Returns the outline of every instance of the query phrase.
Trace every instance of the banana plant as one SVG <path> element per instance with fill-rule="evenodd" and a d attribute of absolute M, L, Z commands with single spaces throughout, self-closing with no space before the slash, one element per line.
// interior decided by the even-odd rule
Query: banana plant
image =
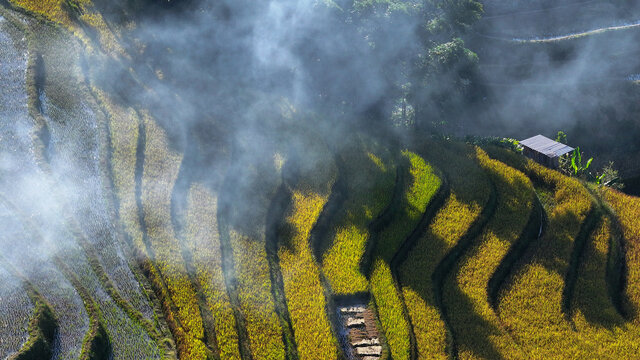
<path fill-rule="evenodd" d="M 571 162 L 571 166 L 574 172 L 574 175 L 577 176 L 581 174 L 587 170 L 590 166 L 594 158 L 590 158 L 583 166 L 582 161 L 582 157 L 579 146 L 574 151 L 572 155 Z"/>

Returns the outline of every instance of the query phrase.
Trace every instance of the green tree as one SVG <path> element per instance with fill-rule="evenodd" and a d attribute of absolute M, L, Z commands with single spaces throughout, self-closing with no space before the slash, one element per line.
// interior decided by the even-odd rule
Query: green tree
<path fill-rule="evenodd" d="M 478 2 L 473 0 L 433 0 L 426 2 L 422 10 L 422 19 L 423 25 L 419 33 L 422 48 L 413 65 L 409 95 L 409 99 L 415 111 L 417 125 L 424 128 L 433 124 L 445 124 L 453 118 L 460 117 L 458 111 L 466 107 L 473 97 L 478 58 L 476 54 L 465 47 L 465 43 L 460 37 L 480 18 L 483 11 L 482 5 Z"/>
<path fill-rule="evenodd" d="M 429 119 L 431 123 L 446 123 L 451 117 L 455 117 L 457 111 L 463 108 L 469 98 L 472 87 L 478 61 L 477 55 L 465 47 L 462 39 L 455 38 L 450 41 L 436 45 L 426 51 L 424 55 L 420 56 L 416 67 L 415 76 L 412 82 L 413 86 L 410 92 L 410 100 L 416 110 L 416 121 L 422 121 L 423 123 Z"/>
<path fill-rule="evenodd" d="M 584 165 L 582 162 L 582 155 L 578 146 L 573 152 L 571 159 L 571 166 L 573 170 L 573 176 L 579 176 L 585 173 L 589 168 L 594 158 L 590 158 Z"/>
<path fill-rule="evenodd" d="M 562 131 L 558 131 L 556 138 L 556 141 L 565 144 L 567 144 L 567 135 Z"/>

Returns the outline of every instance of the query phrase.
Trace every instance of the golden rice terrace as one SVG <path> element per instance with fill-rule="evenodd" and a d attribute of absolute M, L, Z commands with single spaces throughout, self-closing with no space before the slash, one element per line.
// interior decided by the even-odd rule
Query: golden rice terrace
<path fill-rule="evenodd" d="M 356 91 L 353 102 L 338 100 L 333 107 L 315 104 L 334 99 L 336 78 L 330 72 L 307 88 L 312 66 L 302 62 L 285 70 L 270 62 L 289 63 L 295 51 L 279 42 L 263 43 L 274 32 L 288 40 L 287 26 L 308 14 L 302 0 L 291 13 L 286 1 L 274 0 L 260 13 L 253 33 L 232 21 L 253 11 L 242 1 L 223 5 L 207 0 L 180 1 L 0 0 L 0 359 L 368 360 L 467 359 L 634 359 L 640 356 L 640 198 L 539 165 L 512 148 L 488 141 L 468 141 L 414 125 L 419 116 L 431 116 L 408 103 L 416 93 L 396 103 L 394 125 L 383 129 L 372 101 L 362 100 L 380 84 Z M 388 9 L 372 17 L 393 19 L 395 6 L 411 13 L 431 2 L 389 1 Z M 309 7 L 329 17 L 347 13 L 347 1 Z M 337 53 L 354 51 L 350 36 L 335 38 Z M 315 66 L 329 61 L 321 44 L 311 52 Z M 298 98 L 281 90 L 288 81 L 306 88 Z M 190 30 L 216 24 L 209 40 Z M 435 58 L 458 46 L 455 41 L 428 54 Z M 251 59 L 238 55 L 246 46 L 259 55 Z M 424 80 L 445 82 L 445 71 Z M 356 1 L 353 9 L 366 9 L 370 2 Z M 354 74 L 363 69 L 337 61 Z M 444 31 L 433 21 L 424 31 Z M 230 46 L 228 36 L 248 37 Z M 186 17 L 171 28 L 171 16 Z M 218 14 L 202 24 L 201 14 Z M 391 59 L 381 69 L 405 60 Z M 364 102 L 361 112 L 346 112 Z M 345 82 L 360 84 L 356 74 Z M 448 11 L 443 4 L 435 15 Z"/>

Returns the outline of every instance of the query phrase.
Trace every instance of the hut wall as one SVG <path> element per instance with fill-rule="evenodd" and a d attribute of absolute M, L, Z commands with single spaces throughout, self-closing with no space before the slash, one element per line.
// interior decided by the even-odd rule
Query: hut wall
<path fill-rule="evenodd" d="M 558 157 L 551 158 L 541 153 L 529 148 L 525 146 L 523 150 L 523 154 L 528 157 L 540 164 L 551 168 L 556 169 L 559 167 L 559 161 Z"/>

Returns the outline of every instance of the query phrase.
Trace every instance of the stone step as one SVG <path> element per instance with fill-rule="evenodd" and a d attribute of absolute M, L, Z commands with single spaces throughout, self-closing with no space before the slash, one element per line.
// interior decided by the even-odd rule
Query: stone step
<path fill-rule="evenodd" d="M 355 318 L 349 317 L 351 318 L 347 318 L 346 325 L 348 328 L 360 326 L 364 326 L 365 324 L 365 319 L 361 318 Z"/>
<path fill-rule="evenodd" d="M 358 355 L 373 356 L 381 356 L 382 352 L 382 347 L 380 346 L 370 346 L 366 347 L 360 347 L 356 348 L 356 354 Z"/>
<path fill-rule="evenodd" d="M 344 307 L 340 308 L 340 313 L 343 314 L 360 314 L 365 312 L 366 310 L 366 308 L 361 306 L 356 306 L 352 307 Z"/>
<path fill-rule="evenodd" d="M 356 341 L 352 342 L 352 346 L 356 347 L 367 346 L 375 345 L 379 345 L 380 343 L 378 338 L 371 338 L 369 339 L 363 339 Z"/>

